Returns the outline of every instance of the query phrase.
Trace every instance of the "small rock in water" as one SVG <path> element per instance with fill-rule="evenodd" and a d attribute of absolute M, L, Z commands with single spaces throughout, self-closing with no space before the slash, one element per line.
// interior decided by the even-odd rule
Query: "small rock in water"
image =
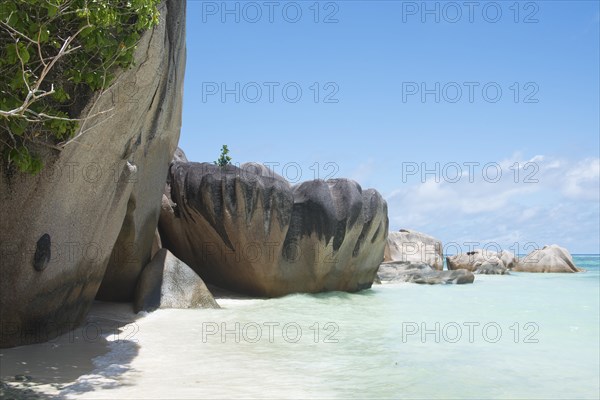
<path fill-rule="evenodd" d="M 473 283 L 474 279 L 473 273 L 465 269 L 440 271 L 432 268 L 430 265 L 422 263 L 414 263 L 402 261 L 395 261 L 391 262 L 385 262 L 380 265 L 378 275 L 382 282 L 408 282 L 420 284 L 462 284 Z"/>

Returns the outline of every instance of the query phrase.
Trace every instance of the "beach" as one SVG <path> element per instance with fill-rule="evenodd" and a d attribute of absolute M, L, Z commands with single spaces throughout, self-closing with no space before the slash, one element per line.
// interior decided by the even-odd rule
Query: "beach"
<path fill-rule="evenodd" d="M 353 294 L 335 292 L 314 295 L 298 294 L 272 299 L 217 298 L 222 310 L 161 310 L 148 314 L 133 314 L 127 304 L 95 303 L 84 326 L 51 342 L 0 351 L 3 380 L 13 386 L 64 398 L 361 398 L 470 398 L 593 399 L 599 396 L 599 256 L 576 256 L 575 263 L 587 271 L 579 274 L 544 274 L 478 275 L 473 285 L 419 285 L 407 283 L 374 285 L 372 289 Z M 15 375 L 31 376 L 30 382 L 14 382 Z"/>

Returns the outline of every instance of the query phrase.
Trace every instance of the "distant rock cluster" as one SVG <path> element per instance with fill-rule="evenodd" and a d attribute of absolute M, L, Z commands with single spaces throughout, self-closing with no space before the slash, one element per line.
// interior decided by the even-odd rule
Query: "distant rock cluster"
<path fill-rule="evenodd" d="M 450 270 L 466 269 L 477 274 L 497 274 L 501 275 L 508 274 L 510 270 L 514 267 L 517 261 L 515 256 L 512 252 L 504 251 L 496 252 L 479 249 L 472 250 L 474 251 L 446 257 L 447 268 Z"/>
<path fill-rule="evenodd" d="M 381 264 L 378 273 L 378 277 L 381 282 L 406 282 L 422 284 L 460 284 L 473 283 L 474 279 L 474 274 L 466 269 L 460 269 L 449 271 L 448 270 L 442 271 L 431 267 L 430 265 L 422 263 L 414 263 L 403 261 L 392 261 Z"/>
<path fill-rule="evenodd" d="M 476 274 L 496 275 L 507 275 L 510 271 L 525 272 L 541 272 L 564 273 L 580 272 L 581 270 L 574 265 L 572 256 L 567 250 L 557 245 L 545 246 L 541 249 L 535 250 L 526 256 L 519 259 L 511 252 L 504 250 L 497 252 L 481 249 L 446 257 L 447 271 L 443 271 L 442 245 L 441 241 L 422 233 L 404 229 L 397 232 L 390 232 L 386 245 L 384 262 L 380 267 L 378 274 L 379 281 L 384 282 L 402 281 L 407 282 L 432 284 L 445 283 L 472 283 Z"/>

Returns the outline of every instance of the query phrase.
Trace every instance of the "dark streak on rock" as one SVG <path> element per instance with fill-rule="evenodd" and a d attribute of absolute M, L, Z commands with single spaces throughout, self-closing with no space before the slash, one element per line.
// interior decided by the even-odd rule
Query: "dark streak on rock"
<path fill-rule="evenodd" d="M 47 266 L 51 258 L 51 240 L 50 235 L 46 233 L 41 236 L 36 245 L 36 250 L 34 256 L 33 267 L 38 271 L 43 271 Z"/>
<path fill-rule="evenodd" d="M 240 169 L 232 165 L 221 167 L 207 163 L 193 163 L 173 162 L 170 167 L 169 178 L 171 185 L 171 198 L 177 205 L 178 217 L 194 220 L 193 214 L 200 214 L 218 234 L 226 245 L 233 251 L 234 247 L 227 233 L 225 222 L 227 215 L 234 219 L 239 217 L 238 213 L 243 211 L 246 224 L 250 225 L 258 206 L 258 201 L 262 202 L 265 220 L 264 230 L 267 236 L 270 232 L 271 214 L 279 210 L 277 217 L 281 230 L 286 226 L 291 208 L 291 193 L 287 184 L 275 178 L 256 175 L 253 171 Z M 243 202 L 243 209 L 239 210 L 239 202 Z"/>

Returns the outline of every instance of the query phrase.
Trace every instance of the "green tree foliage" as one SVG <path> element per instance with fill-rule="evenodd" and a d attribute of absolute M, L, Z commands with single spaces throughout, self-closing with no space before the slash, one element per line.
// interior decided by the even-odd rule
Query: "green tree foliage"
<path fill-rule="evenodd" d="M 227 145 L 223 145 L 222 147 L 220 156 L 218 160 L 214 162 L 214 164 L 223 167 L 230 164 L 232 159 L 229 155 L 228 157 L 229 150 Z"/>
<path fill-rule="evenodd" d="M 56 145 L 74 136 L 80 121 L 82 108 L 93 92 L 108 88 L 117 68 L 126 68 L 132 65 L 135 47 L 143 31 L 157 24 L 159 16 L 158 7 L 160 0 L 1 0 L 0 5 L 0 148 L 5 166 L 14 167 L 23 172 L 36 173 L 43 165 L 33 152 L 33 147 L 38 144 L 61 148 Z"/>

